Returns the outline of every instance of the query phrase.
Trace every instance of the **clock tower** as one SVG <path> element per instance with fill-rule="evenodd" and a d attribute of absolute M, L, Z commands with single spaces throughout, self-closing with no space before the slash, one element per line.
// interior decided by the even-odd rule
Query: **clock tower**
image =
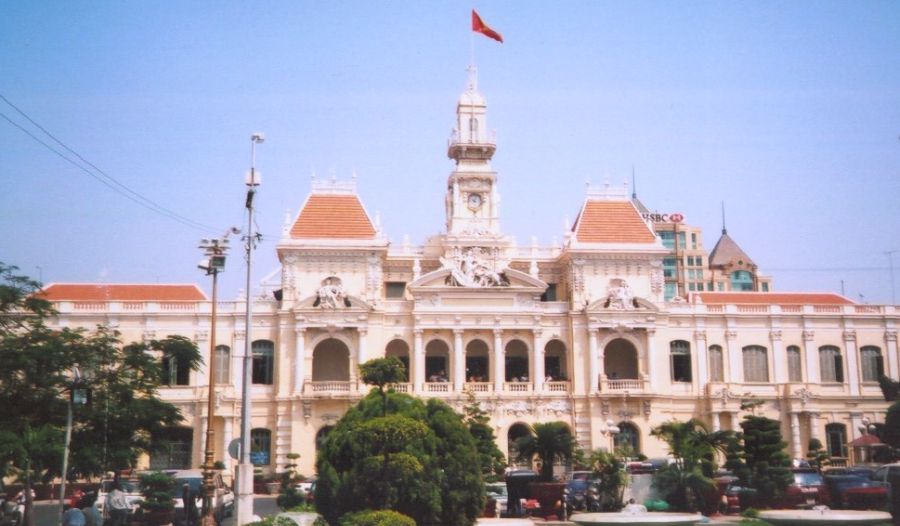
<path fill-rule="evenodd" d="M 500 236 L 499 215 L 499 195 L 497 191 L 497 174 L 491 169 L 490 161 L 496 149 L 494 134 L 489 132 L 487 127 L 485 99 L 477 89 L 477 73 L 474 65 L 469 67 L 468 86 L 458 100 L 456 125 L 448 144 L 448 156 L 457 164 L 448 179 L 446 201 L 447 233 L 455 237 Z"/>

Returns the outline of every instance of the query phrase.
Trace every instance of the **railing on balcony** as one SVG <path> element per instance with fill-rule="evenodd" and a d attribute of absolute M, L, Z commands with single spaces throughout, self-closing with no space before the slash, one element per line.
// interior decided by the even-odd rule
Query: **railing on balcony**
<path fill-rule="evenodd" d="M 608 379 L 606 382 L 609 391 L 618 391 L 629 390 L 634 391 L 643 389 L 643 380 L 639 379 Z"/>
<path fill-rule="evenodd" d="M 451 385 L 447 382 L 426 382 L 424 385 L 425 393 L 449 393 Z"/>
<path fill-rule="evenodd" d="M 349 393 L 353 390 L 351 381 L 311 381 L 304 384 L 304 394 L 313 395 L 341 394 L 345 394 Z"/>
<path fill-rule="evenodd" d="M 513 393 L 527 393 L 531 391 L 531 384 L 528 382 L 505 382 L 505 391 Z"/>
<path fill-rule="evenodd" d="M 475 393 L 487 393 L 492 392 L 492 384 L 489 382 L 466 382 L 464 388 L 466 390 L 470 390 Z"/>
<path fill-rule="evenodd" d="M 543 384 L 543 389 L 545 392 L 562 393 L 568 393 L 570 389 L 569 381 L 550 381 Z"/>
<path fill-rule="evenodd" d="M 412 383 L 394 383 L 388 385 L 388 389 L 392 389 L 396 392 L 401 393 L 412 393 Z"/>

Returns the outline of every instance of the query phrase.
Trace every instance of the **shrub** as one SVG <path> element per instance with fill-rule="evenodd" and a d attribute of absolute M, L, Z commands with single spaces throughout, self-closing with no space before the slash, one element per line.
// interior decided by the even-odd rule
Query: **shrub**
<path fill-rule="evenodd" d="M 415 521 L 410 517 L 391 510 L 367 510 L 358 512 L 347 514 L 340 518 L 340 526 L 416 526 Z"/>

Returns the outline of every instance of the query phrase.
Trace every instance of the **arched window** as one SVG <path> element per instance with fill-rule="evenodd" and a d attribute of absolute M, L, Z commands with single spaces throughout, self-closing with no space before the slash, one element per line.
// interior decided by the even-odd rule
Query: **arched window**
<path fill-rule="evenodd" d="M 730 277 L 731 279 L 731 291 L 753 291 L 753 277 L 750 272 L 743 270 L 738 270 L 731 273 Z"/>
<path fill-rule="evenodd" d="M 844 382 L 843 364 L 840 349 L 835 346 L 823 346 L 819 348 L 821 378 L 822 382 L 835 382 L 840 383 Z"/>
<path fill-rule="evenodd" d="M 273 384 L 274 374 L 274 346 L 273 342 L 266 340 L 257 340 L 252 343 L 252 384 L 258 384 L 269 385 Z"/>
<path fill-rule="evenodd" d="M 744 382 L 769 382 L 767 358 L 767 351 L 765 347 L 755 345 L 747 346 L 742 349 L 744 376 Z"/>
<path fill-rule="evenodd" d="M 215 384 L 226 384 L 230 383 L 230 348 L 225 345 L 220 345 L 215 347 Z"/>
<path fill-rule="evenodd" d="M 385 351 L 386 357 L 394 357 L 398 359 L 403 363 L 405 370 L 405 381 L 410 382 L 410 371 L 409 348 L 406 342 L 400 339 L 394 339 L 387 344 Z"/>
<path fill-rule="evenodd" d="M 516 446 L 516 440 L 531 433 L 530 429 L 526 424 L 516 423 L 511 426 L 507 433 L 508 448 L 507 455 L 508 463 L 512 466 L 527 467 L 531 467 L 531 462 L 528 460 L 520 461 L 518 458 L 518 450 Z"/>
<path fill-rule="evenodd" d="M 470 142 L 476 142 L 478 138 L 478 131 L 479 127 L 477 117 L 476 119 L 474 116 L 469 118 Z"/>
<path fill-rule="evenodd" d="M 627 451 L 627 456 L 635 456 L 640 453 L 640 435 L 639 431 L 635 425 L 629 422 L 622 422 L 618 424 L 620 432 L 614 436 L 614 448 Z"/>
<path fill-rule="evenodd" d="M 786 348 L 787 358 L 788 374 L 790 382 L 802 382 L 802 365 L 800 347 L 793 345 L 791 345 Z"/>
<path fill-rule="evenodd" d="M 270 430 L 262 428 L 256 428 L 251 430 L 251 451 L 250 456 L 252 465 L 269 465 L 271 460 L 271 434 Z"/>
<path fill-rule="evenodd" d="M 879 347 L 873 346 L 864 346 L 860 349 L 862 376 L 863 381 L 870 382 L 877 382 L 880 377 L 884 374 L 883 358 Z"/>
<path fill-rule="evenodd" d="M 826 440 L 826 447 L 829 454 L 833 457 L 847 457 L 847 442 L 846 425 L 837 423 L 832 423 L 825 426 Z"/>
<path fill-rule="evenodd" d="M 711 345 L 708 349 L 710 382 L 720 382 L 724 381 L 724 370 L 723 351 L 721 346 L 717 345 Z"/>
<path fill-rule="evenodd" d="M 692 382 L 691 360 L 690 345 L 687 341 L 680 340 L 670 341 L 670 356 L 672 381 L 677 382 Z"/>

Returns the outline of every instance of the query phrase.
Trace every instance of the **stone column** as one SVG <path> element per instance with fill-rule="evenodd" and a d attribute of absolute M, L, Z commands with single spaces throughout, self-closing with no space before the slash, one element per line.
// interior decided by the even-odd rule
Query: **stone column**
<path fill-rule="evenodd" d="M 647 370 L 650 386 L 650 390 L 653 392 L 659 392 L 660 388 L 659 383 L 659 373 L 660 369 L 655 362 L 657 358 L 655 348 L 655 338 L 656 328 L 649 328 L 646 330 L 647 346 Z"/>
<path fill-rule="evenodd" d="M 366 326 L 357 328 L 358 334 L 358 348 L 357 363 L 358 365 L 364 363 L 367 359 L 367 334 L 368 330 Z"/>
<path fill-rule="evenodd" d="M 735 431 L 742 431 L 740 424 L 740 418 L 739 411 L 730 411 L 731 423 L 731 429 Z"/>
<path fill-rule="evenodd" d="M 737 332 L 734 330 L 725 330 L 726 345 L 729 359 L 728 381 L 732 383 L 743 383 L 744 379 L 743 368 L 743 361 L 741 351 L 738 347 L 736 342 Z"/>
<path fill-rule="evenodd" d="M 494 361 L 494 372 L 493 376 L 494 380 L 494 392 L 499 393 L 503 392 L 505 379 L 505 351 L 502 345 L 502 329 L 493 329 L 494 343 L 493 341 Z"/>
<path fill-rule="evenodd" d="M 816 439 L 822 442 L 819 425 L 819 413 L 813 412 L 808 413 L 810 438 L 812 439 Z M 824 441 L 823 444 L 824 447 Z"/>
<path fill-rule="evenodd" d="M 807 373 L 806 379 L 807 383 L 814 384 L 820 383 L 819 356 L 818 352 L 814 344 L 814 331 L 810 330 L 804 330 L 802 334 Z"/>
<path fill-rule="evenodd" d="M 696 388 L 696 392 L 703 392 L 709 380 L 707 344 L 706 339 L 706 332 L 703 330 L 694 331 L 694 336 L 696 352 L 696 368 L 697 374 L 694 384 Z M 652 360 L 648 360 L 649 364 Z"/>
<path fill-rule="evenodd" d="M 774 384 L 781 384 L 787 383 L 788 379 L 787 372 L 787 359 L 786 352 L 782 344 L 782 331 L 779 329 L 774 329 L 770 331 L 770 339 L 772 347 Z"/>
<path fill-rule="evenodd" d="M 222 459 L 225 465 L 225 469 L 230 471 L 232 463 L 232 459 L 228 453 L 228 447 L 233 439 L 233 432 L 232 428 L 233 424 L 233 417 L 223 417 L 223 431 L 222 435 L 223 439 L 222 454 Z"/>
<path fill-rule="evenodd" d="M 235 392 L 241 393 L 243 384 L 243 360 L 245 349 L 245 344 L 246 332 L 243 330 L 235 330 L 233 336 L 233 343 L 231 355 L 231 365 L 232 381 L 235 388 Z"/>
<path fill-rule="evenodd" d="M 454 329 L 453 332 L 454 337 L 453 360 L 453 383 L 454 389 L 457 393 L 462 392 L 464 385 L 465 377 L 465 370 L 463 342 L 463 329 Z"/>
<path fill-rule="evenodd" d="M 545 356 L 544 343 L 542 337 L 542 331 L 539 329 L 534 329 L 533 332 L 532 373 L 533 384 L 535 392 L 542 392 L 545 378 Z"/>
<path fill-rule="evenodd" d="M 897 379 L 900 374 L 900 364 L 898 364 L 899 355 L 898 357 L 897 331 L 889 329 L 885 331 L 884 337 L 886 346 L 887 362 L 889 376 L 893 379 Z"/>
<path fill-rule="evenodd" d="M 423 340 L 423 329 L 414 329 L 414 355 L 411 362 L 413 386 L 414 391 L 421 392 L 425 391 L 425 352 Z"/>
<path fill-rule="evenodd" d="M 601 374 L 603 374 L 603 365 L 601 357 L 599 356 L 598 343 L 598 334 L 597 329 L 588 328 L 589 344 L 589 373 L 587 393 L 597 393 L 599 390 L 599 383 Z"/>
<path fill-rule="evenodd" d="M 195 333 L 194 339 L 201 354 L 202 362 L 199 368 L 196 372 L 192 371 L 191 374 L 196 376 L 196 381 L 191 384 L 200 387 L 205 387 L 209 386 L 209 368 L 215 358 L 214 350 L 211 357 L 210 355 L 211 352 L 208 331 L 203 330 Z"/>
<path fill-rule="evenodd" d="M 296 395 L 302 394 L 305 376 L 304 375 L 305 347 L 305 328 L 295 328 L 294 370 L 293 387 L 293 393 Z"/>
<path fill-rule="evenodd" d="M 843 332 L 843 338 L 846 352 L 847 376 L 851 397 L 856 397 L 860 396 L 860 375 L 859 360 L 856 342 L 856 330 L 847 330 Z"/>
<path fill-rule="evenodd" d="M 720 412 L 713 411 L 711 414 L 712 426 L 712 431 L 717 432 L 721 430 Z"/>
<path fill-rule="evenodd" d="M 793 411 L 790 414 L 790 422 L 791 442 L 792 454 L 795 459 L 803 458 L 803 454 L 801 444 L 799 414 Z"/>

